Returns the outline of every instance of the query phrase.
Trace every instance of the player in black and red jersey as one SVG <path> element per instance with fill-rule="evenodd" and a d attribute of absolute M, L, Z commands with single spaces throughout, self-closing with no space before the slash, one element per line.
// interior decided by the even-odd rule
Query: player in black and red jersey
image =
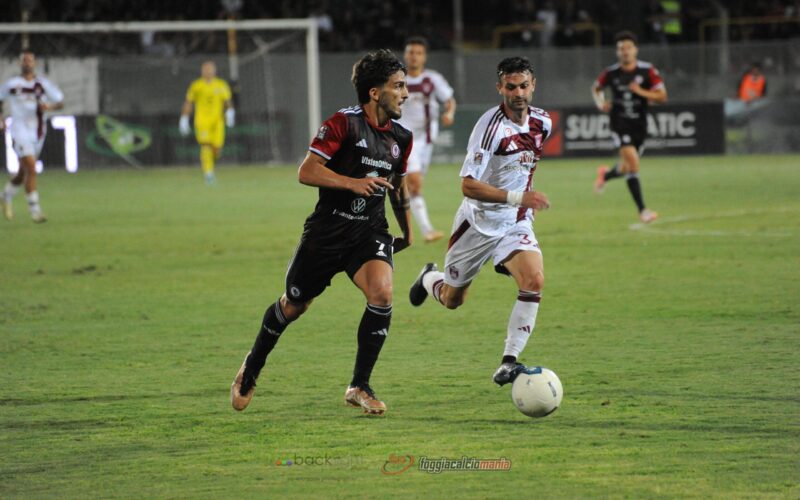
<path fill-rule="evenodd" d="M 368 301 L 358 329 L 358 347 L 353 378 L 345 394 L 345 402 L 352 406 L 363 408 L 366 413 L 383 415 L 387 407 L 375 395 L 369 384 L 370 375 L 389 331 L 392 309 L 393 252 L 397 252 L 412 244 L 407 194 L 404 179 L 408 157 L 412 146 L 412 133 L 393 120 L 401 117 L 401 106 L 408 96 L 405 66 L 388 49 L 365 54 L 354 66 L 352 77 L 360 105 L 338 111 L 320 127 L 299 170 L 299 183 L 319 188 L 319 199 L 313 213 L 307 218 L 300 242 L 287 271 L 285 293 L 266 310 L 258 336 L 230 388 L 232 405 L 237 411 L 246 408 L 252 398 L 256 381 L 270 352 L 287 326 L 305 312 L 313 300 L 329 285 L 333 276 L 344 270 Z M 385 211 L 385 197 L 388 197 L 403 236 L 395 239 L 389 234 Z"/>
<path fill-rule="evenodd" d="M 615 144 L 619 151 L 619 162 L 611 169 L 600 165 L 595 183 L 595 191 L 601 194 L 607 181 L 625 175 L 629 189 L 639 211 L 640 220 L 648 224 L 657 218 L 657 213 L 645 207 L 638 175 L 640 157 L 644 149 L 644 144 L 647 134 L 647 112 L 649 103 L 665 103 L 667 99 L 667 92 L 658 70 L 650 63 L 637 60 L 638 49 L 636 36 L 632 32 L 622 31 L 615 36 L 618 62 L 604 70 L 593 84 L 592 94 L 599 111 L 610 113 L 610 127 Z M 611 90 L 612 102 L 607 102 L 604 91 L 605 87 Z"/>

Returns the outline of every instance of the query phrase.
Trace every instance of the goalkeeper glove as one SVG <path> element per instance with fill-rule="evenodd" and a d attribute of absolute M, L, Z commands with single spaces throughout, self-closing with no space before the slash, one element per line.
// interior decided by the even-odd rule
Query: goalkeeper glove
<path fill-rule="evenodd" d="M 191 128 L 189 122 L 189 117 L 185 115 L 181 115 L 179 123 L 179 128 L 181 136 L 188 136 L 191 132 Z"/>
<path fill-rule="evenodd" d="M 234 126 L 235 124 L 235 112 L 234 108 L 230 107 L 232 108 L 227 108 L 225 112 L 225 116 L 226 126 L 230 128 Z"/>

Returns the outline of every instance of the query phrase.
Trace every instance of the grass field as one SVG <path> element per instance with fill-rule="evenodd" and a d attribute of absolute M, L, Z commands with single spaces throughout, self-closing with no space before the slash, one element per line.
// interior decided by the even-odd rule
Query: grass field
<path fill-rule="evenodd" d="M 611 183 L 603 197 L 591 193 L 596 161 L 542 161 L 536 187 L 549 195 L 554 207 L 538 217 L 534 228 L 544 251 L 547 282 L 536 331 L 521 361 L 553 368 L 564 382 L 564 405 L 547 419 L 531 420 L 514 409 L 508 387 L 499 389 L 489 381 L 501 355 L 506 322 L 516 291 L 512 282 L 486 268 L 474 284 L 468 304 L 455 312 L 427 303 L 417 310 L 407 303 L 407 288 L 425 261 L 442 262 L 447 243 L 419 244 L 396 256 L 394 324 L 373 377 L 373 387 L 390 408 L 385 419 L 368 418 L 342 404 L 355 353 L 355 332 L 365 301 L 343 275 L 284 336 L 269 360 L 249 410 L 238 414 L 229 407 L 229 385 L 256 333 L 264 308 L 282 292 L 285 268 L 317 193 L 296 183 L 294 168 L 222 168 L 216 188 L 204 187 L 199 169 L 49 172 L 39 182 L 43 206 L 51 221 L 41 226 L 30 223 L 21 196 L 16 201 L 17 219 L 0 224 L 3 261 L 0 277 L 0 497 L 445 497 L 710 497 L 800 497 L 800 158 L 787 156 L 645 159 L 642 185 L 649 205 L 661 213 L 661 221 L 643 231 L 630 229 L 636 215 L 624 182 Z M 413 467 L 400 475 L 381 474 L 390 456 L 508 458 L 511 471 L 426 473 Z M 448 230 L 460 198 L 456 166 L 435 167 L 427 179 L 427 200 L 436 225 Z M 317 465 L 277 466 L 276 461 L 317 456 Z"/>

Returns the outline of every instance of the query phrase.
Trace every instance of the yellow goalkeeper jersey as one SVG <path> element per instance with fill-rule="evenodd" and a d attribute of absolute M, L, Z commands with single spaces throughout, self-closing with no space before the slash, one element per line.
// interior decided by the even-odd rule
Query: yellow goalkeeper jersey
<path fill-rule="evenodd" d="M 229 85 L 223 80 L 219 78 L 214 78 L 209 82 L 202 78 L 199 78 L 192 83 L 187 92 L 186 99 L 194 104 L 194 118 L 195 124 L 209 124 L 223 119 L 224 103 L 231 99 L 231 91 Z"/>

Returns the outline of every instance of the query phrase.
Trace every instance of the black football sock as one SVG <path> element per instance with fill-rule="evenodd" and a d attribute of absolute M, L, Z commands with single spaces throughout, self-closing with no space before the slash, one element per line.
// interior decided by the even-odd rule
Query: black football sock
<path fill-rule="evenodd" d="M 619 166 L 620 165 L 616 164 L 604 174 L 604 180 L 607 181 L 620 177 L 623 175 L 619 170 Z"/>
<path fill-rule="evenodd" d="M 641 186 L 639 180 L 638 175 L 634 174 L 630 174 L 627 178 L 627 184 L 630 192 L 638 208 L 639 212 L 643 211 L 645 207 L 641 190 Z"/>
<path fill-rule="evenodd" d="M 251 375 L 257 378 L 266 361 L 268 354 L 273 350 L 281 335 L 290 322 L 285 319 L 280 307 L 280 299 L 267 308 L 263 318 L 262 325 L 247 359 L 245 371 L 247 375 Z"/>
<path fill-rule="evenodd" d="M 353 376 L 351 385 L 362 387 L 368 383 L 374 366 L 388 334 L 391 320 L 392 309 L 391 305 L 383 307 L 367 304 L 358 329 L 358 348 Z"/>
<path fill-rule="evenodd" d="M 516 356 L 508 355 L 504 355 L 501 362 L 503 364 L 510 363 L 514 364 L 518 361 Z"/>

